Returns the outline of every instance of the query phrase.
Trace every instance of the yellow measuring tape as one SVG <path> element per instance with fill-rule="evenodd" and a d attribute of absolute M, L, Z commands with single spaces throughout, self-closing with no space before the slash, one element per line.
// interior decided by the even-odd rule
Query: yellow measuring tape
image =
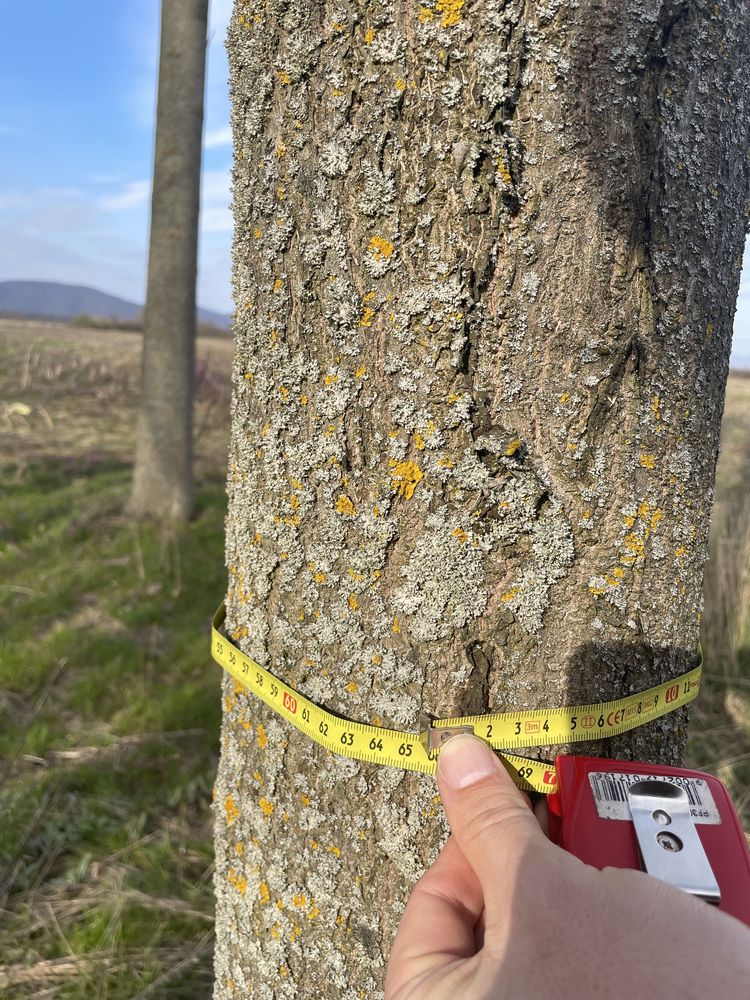
<path fill-rule="evenodd" d="M 225 619 L 225 607 L 222 603 L 213 618 L 211 651 L 214 659 L 237 680 L 282 717 L 314 741 L 332 752 L 374 763 L 434 774 L 441 741 L 457 732 L 472 732 L 498 750 L 516 784 L 523 789 L 547 793 L 555 791 L 558 782 L 554 765 L 508 753 L 508 749 L 547 746 L 611 737 L 650 722 L 692 701 L 699 693 L 702 664 L 700 652 L 698 666 L 688 672 L 642 692 L 604 703 L 515 712 L 497 713 L 436 720 L 422 733 L 403 732 L 347 719 L 320 707 L 262 667 L 219 631 Z"/>

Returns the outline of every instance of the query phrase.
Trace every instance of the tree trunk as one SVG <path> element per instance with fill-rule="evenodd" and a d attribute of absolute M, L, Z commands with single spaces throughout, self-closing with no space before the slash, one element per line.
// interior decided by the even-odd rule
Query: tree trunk
<path fill-rule="evenodd" d="M 189 519 L 193 506 L 192 420 L 196 315 L 196 280 L 202 132 L 208 0 L 162 0 L 161 39 L 147 293 L 144 320 L 141 393 L 131 509 L 136 515 L 154 517 L 171 523 Z"/>
<path fill-rule="evenodd" d="M 608 700 L 659 682 L 694 665 L 714 470 L 748 203 L 750 8 L 746 2 L 579 0 L 354 4 L 237 2 L 229 33 L 235 160 L 234 294 L 238 314 L 227 537 L 229 630 L 245 651 L 321 704 L 354 719 L 417 731 L 421 712 L 444 716 Z M 226 679 L 222 755 L 216 789 L 217 997 L 379 997 L 391 940 L 411 887 L 447 835 L 432 778 L 328 755 Z M 681 711 L 610 742 L 576 746 L 578 751 L 677 762 L 684 746 L 686 715 Z"/>

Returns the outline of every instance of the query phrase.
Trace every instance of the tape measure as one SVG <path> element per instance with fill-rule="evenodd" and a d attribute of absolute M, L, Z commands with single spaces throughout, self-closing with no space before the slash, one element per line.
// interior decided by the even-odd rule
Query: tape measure
<path fill-rule="evenodd" d="M 557 773 L 553 764 L 516 755 L 507 751 L 516 748 L 541 747 L 607 738 L 646 724 L 694 700 L 699 692 L 703 657 L 698 649 L 699 663 L 694 669 L 642 692 L 609 702 L 558 708 L 468 716 L 433 721 L 422 733 L 401 732 L 372 724 L 353 721 L 324 709 L 282 681 L 244 653 L 220 631 L 226 612 L 223 603 L 213 618 L 211 651 L 213 657 L 225 670 L 278 714 L 314 741 L 332 752 L 373 763 L 434 774 L 440 746 L 444 740 L 458 732 L 472 732 L 498 751 L 519 788 L 550 794 L 557 789 Z"/>

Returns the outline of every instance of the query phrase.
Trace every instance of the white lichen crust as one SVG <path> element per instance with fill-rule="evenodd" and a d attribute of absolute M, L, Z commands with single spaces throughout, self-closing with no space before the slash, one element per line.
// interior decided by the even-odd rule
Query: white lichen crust
<path fill-rule="evenodd" d="M 237 0 L 229 34 L 234 144 L 234 285 L 236 338 L 227 528 L 228 629 L 244 650 L 310 697 L 350 718 L 417 731 L 422 712 L 440 716 L 601 700 L 643 687 L 692 666 L 720 418 L 748 201 L 748 93 L 750 8 L 744 0 L 709 2 L 445 0 L 406 5 L 385 1 Z M 215 998 L 382 997 L 386 957 L 409 891 L 448 834 L 432 778 L 357 763 L 326 753 L 226 679 L 222 755 L 215 789 L 217 930 Z M 685 735 L 683 713 L 590 751 L 677 759 Z"/>

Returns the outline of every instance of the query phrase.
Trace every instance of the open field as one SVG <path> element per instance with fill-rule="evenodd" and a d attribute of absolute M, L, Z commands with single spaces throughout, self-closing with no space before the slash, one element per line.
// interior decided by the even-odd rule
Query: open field
<path fill-rule="evenodd" d="M 0 324 L 0 752 L 2 758 L 0 868 L 0 996 L 12 998 L 206 998 L 211 992 L 212 904 L 211 792 L 220 724 L 219 673 L 208 657 L 207 619 L 224 591 L 223 523 L 231 342 L 213 338 L 200 343 L 197 406 L 198 516 L 184 533 L 166 538 L 147 526 L 136 529 L 123 512 L 128 493 L 137 391 L 140 338 L 137 334 L 18 322 Z M 730 383 L 706 603 L 704 645 L 709 684 L 694 716 L 690 763 L 717 771 L 728 782 L 750 821 L 750 433 L 750 379 L 733 378 Z"/>
<path fill-rule="evenodd" d="M 203 997 L 211 995 L 212 855 L 209 802 L 218 746 L 219 674 L 207 655 L 207 614 L 224 592 L 223 547 L 224 478 L 231 344 L 214 340 L 200 345 L 198 401 L 198 517 L 183 535 L 166 539 L 150 528 L 137 529 L 122 512 L 129 486 L 140 337 L 130 334 L 13 324 L 0 330 L 0 745 L 4 766 L 0 803 L 4 829 L 0 838 L 0 997 L 70 998 Z"/>

